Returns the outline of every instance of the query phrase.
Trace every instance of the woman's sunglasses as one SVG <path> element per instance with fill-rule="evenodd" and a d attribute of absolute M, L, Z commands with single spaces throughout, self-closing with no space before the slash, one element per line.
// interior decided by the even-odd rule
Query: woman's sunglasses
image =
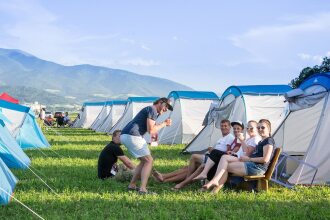
<path fill-rule="evenodd" d="M 258 126 L 257 129 L 260 130 L 261 129 L 263 130 L 267 127 L 264 126 Z"/>

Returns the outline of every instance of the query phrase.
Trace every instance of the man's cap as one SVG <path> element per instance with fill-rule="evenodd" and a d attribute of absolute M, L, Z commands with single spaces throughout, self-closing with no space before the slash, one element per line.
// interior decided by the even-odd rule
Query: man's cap
<path fill-rule="evenodd" d="M 244 129 L 244 125 L 241 121 L 237 120 L 232 122 L 231 121 L 231 126 L 238 125 L 242 127 L 242 129 Z"/>

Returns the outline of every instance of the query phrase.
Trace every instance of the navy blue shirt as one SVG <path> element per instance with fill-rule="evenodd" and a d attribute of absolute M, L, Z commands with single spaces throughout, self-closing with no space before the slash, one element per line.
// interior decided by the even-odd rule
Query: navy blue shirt
<path fill-rule="evenodd" d="M 273 138 L 271 137 L 267 137 L 269 138 L 265 138 L 265 139 L 260 141 L 256 147 L 256 149 L 254 153 L 250 156 L 251 158 L 262 157 L 263 157 L 263 147 L 267 145 L 271 145 L 273 146 L 273 150 L 272 154 L 273 154 L 275 147 L 275 142 Z M 259 164 L 262 165 L 264 169 L 265 167 L 265 171 L 267 169 L 270 162 L 263 164 Z M 272 156 L 271 157 L 272 159 Z"/>
<path fill-rule="evenodd" d="M 156 110 L 153 106 L 148 106 L 144 108 L 133 118 L 133 120 L 128 123 L 122 130 L 121 134 L 127 134 L 135 136 L 143 136 L 147 131 L 147 120 L 148 118 L 153 120 L 156 121 L 158 114 Z"/>

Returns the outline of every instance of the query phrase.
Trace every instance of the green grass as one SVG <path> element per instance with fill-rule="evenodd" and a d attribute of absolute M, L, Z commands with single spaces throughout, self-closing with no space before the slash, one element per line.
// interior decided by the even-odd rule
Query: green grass
<path fill-rule="evenodd" d="M 102 181 L 97 179 L 96 165 L 99 153 L 111 137 L 81 129 L 72 129 L 67 128 L 44 131 L 52 146 L 51 150 L 47 149 L 41 152 L 37 150 L 26 151 L 32 160 L 32 167 L 59 193 L 58 197 L 50 191 L 29 171 L 14 170 L 15 175 L 20 179 L 15 191 L 15 196 L 46 219 L 330 219 L 330 187 L 299 187 L 295 190 L 290 190 L 279 186 L 273 185 L 268 193 L 237 192 L 233 190 L 225 189 L 215 196 L 208 193 L 202 193 L 198 191 L 200 185 L 196 183 L 179 192 L 174 192 L 169 189 L 175 184 L 160 184 L 151 179 L 148 187 L 159 195 L 141 196 L 135 193 L 125 191 L 128 183 L 111 180 Z M 164 146 L 152 148 L 152 153 L 156 158 L 154 167 L 163 172 L 172 171 L 186 164 L 188 157 L 179 154 L 184 145 L 177 145 L 172 147 Z M 0 207 L 0 219 L 32 219 L 36 218 L 14 200 L 8 206 Z"/>

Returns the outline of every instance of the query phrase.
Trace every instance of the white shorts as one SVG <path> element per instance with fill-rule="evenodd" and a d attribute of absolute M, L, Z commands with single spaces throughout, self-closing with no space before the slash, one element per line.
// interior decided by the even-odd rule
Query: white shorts
<path fill-rule="evenodd" d="M 122 134 L 120 137 L 120 140 L 123 145 L 125 145 L 125 146 L 133 157 L 138 158 L 145 156 L 150 155 L 150 151 L 148 147 L 148 145 L 145 139 L 141 136 L 135 136 L 126 134 Z"/>

